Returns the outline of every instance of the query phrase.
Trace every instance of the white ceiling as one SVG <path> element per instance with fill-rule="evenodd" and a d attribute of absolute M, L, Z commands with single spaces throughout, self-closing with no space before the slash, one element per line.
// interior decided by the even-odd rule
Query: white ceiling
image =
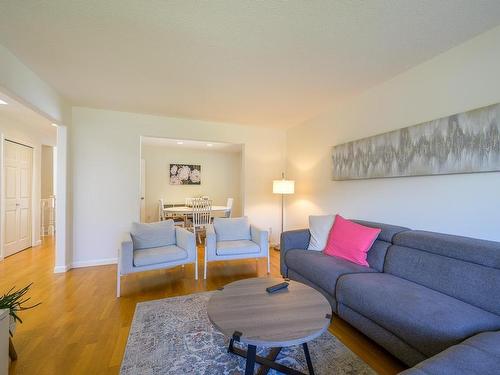
<path fill-rule="evenodd" d="M 0 42 L 76 105 L 155 114 L 267 126 L 285 127 L 295 125 L 320 113 L 334 102 L 387 79 L 440 53 L 500 23 L 500 1 L 496 0 L 275 0 L 259 1 L 237 0 L 204 1 L 186 0 L 105 0 L 1 1 L 0 24 Z"/>
<path fill-rule="evenodd" d="M 153 137 L 142 137 L 141 140 L 143 145 L 147 145 L 168 147 L 186 149 L 192 149 L 212 151 L 225 152 L 236 153 L 241 152 L 242 149 L 241 144 L 224 143 L 218 142 L 200 141 L 192 140 L 176 139 Z"/>

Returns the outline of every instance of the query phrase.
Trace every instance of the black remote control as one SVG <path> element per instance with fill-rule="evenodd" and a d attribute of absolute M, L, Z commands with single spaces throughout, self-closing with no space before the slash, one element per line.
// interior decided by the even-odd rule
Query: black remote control
<path fill-rule="evenodd" d="M 289 284 L 288 282 L 285 282 L 281 283 L 271 286 L 267 288 L 266 289 L 267 292 L 270 293 L 270 294 L 282 289 L 287 288 Z"/>

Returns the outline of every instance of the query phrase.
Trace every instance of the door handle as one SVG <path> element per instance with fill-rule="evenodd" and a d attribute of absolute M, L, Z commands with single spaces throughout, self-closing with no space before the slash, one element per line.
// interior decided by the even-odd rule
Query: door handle
<path fill-rule="evenodd" d="M 139 199 L 143 200 L 146 198 L 142 197 Z"/>

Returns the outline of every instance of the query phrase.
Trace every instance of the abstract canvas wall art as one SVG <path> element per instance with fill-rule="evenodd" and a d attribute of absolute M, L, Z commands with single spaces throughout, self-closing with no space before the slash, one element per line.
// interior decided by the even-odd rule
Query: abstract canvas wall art
<path fill-rule="evenodd" d="M 177 164 L 170 164 L 170 185 L 201 185 L 201 165 Z"/>
<path fill-rule="evenodd" d="M 333 180 L 342 180 L 448 174 L 482 172 L 500 171 L 500 103 L 490 106 L 423 123 L 405 128 L 340 145 L 334 146 L 332 151 L 333 169 Z"/>

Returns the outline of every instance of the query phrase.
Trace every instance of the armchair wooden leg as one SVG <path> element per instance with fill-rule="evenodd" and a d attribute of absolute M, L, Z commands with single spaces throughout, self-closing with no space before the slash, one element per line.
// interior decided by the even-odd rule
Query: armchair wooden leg
<path fill-rule="evenodd" d="M 196 256 L 195 263 L 195 280 L 198 280 L 198 259 Z"/>
<path fill-rule="evenodd" d="M 207 275 L 207 250 L 205 246 L 205 250 L 204 265 L 204 278 L 206 281 Z"/>
<path fill-rule="evenodd" d="M 121 285 L 120 286 L 121 281 L 121 277 L 119 269 L 119 265 L 118 264 L 117 279 L 117 298 L 119 298 L 121 293 L 120 287 Z"/>
<path fill-rule="evenodd" d="M 270 271 L 270 259 L 269 254 L 268 252 L 267 259 L 267 272 L 269 275 Z"/>

